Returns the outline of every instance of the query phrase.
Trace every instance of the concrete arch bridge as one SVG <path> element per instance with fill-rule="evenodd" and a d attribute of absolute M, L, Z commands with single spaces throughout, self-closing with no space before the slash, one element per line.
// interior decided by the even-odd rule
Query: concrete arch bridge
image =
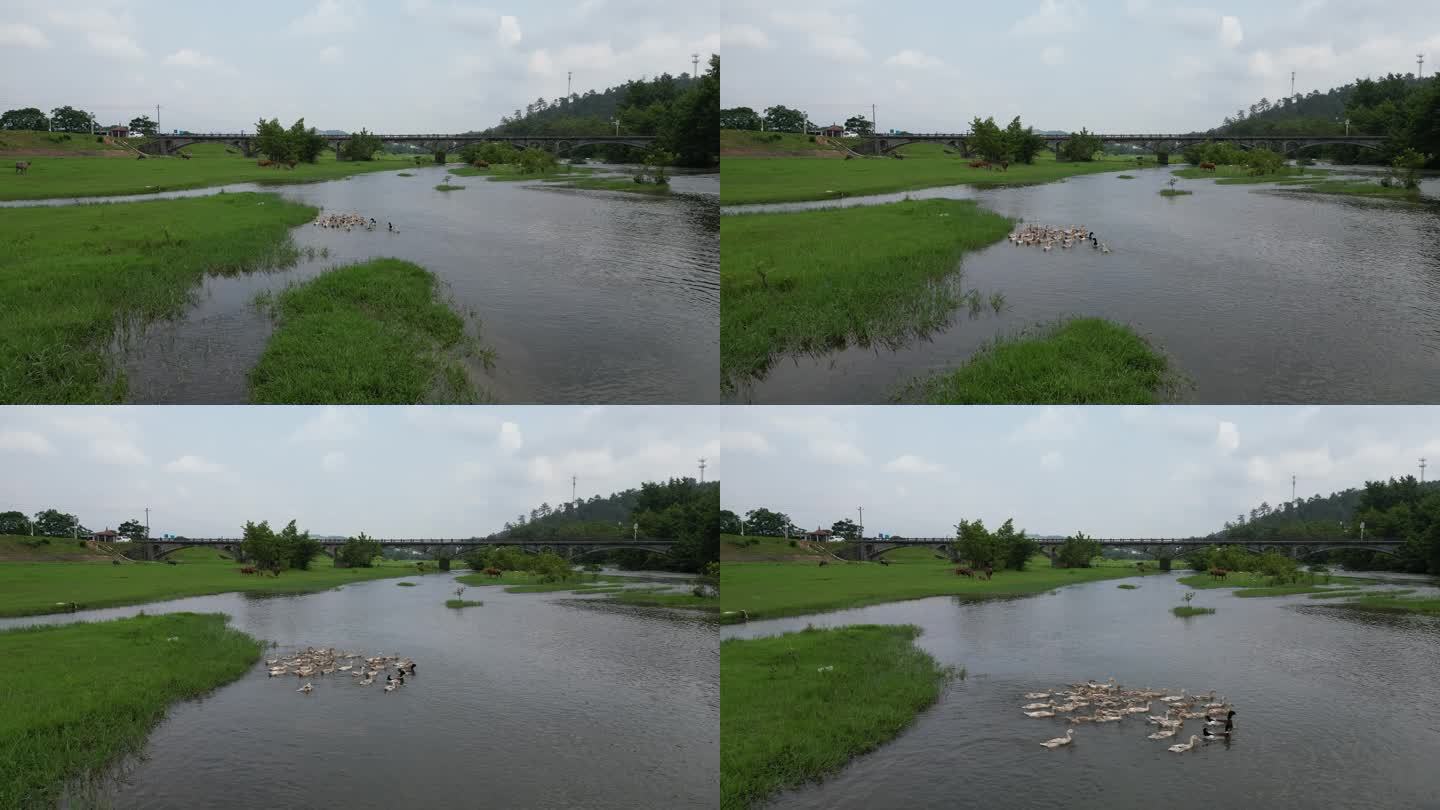
<path fill-rule="evenodd" d="M 678 541 L 671 539 L 639 539 L 627 541 L 604 538 L 529 539 L 489 538 L 453 539 L 394 539 L 370 538 L 384 547 L 410 548 L 426 553 L 449 551 L 451 556 L 458 556 L 472 549 L 486 546 L 513 547 L 530 554 L 553 553 L 571 560 L 577 560 L 592 554 L 617 550 L 634 549 L 668 556 L 672 555 Z M 244 559 L 239 538 L 174 538 L 115 544 L 115 549 L 135 559 L 159 561 L 184 548 L 210 548 L 240 561 Z M 346 539 L 318 539 L 323 554 L 334 559 L 337 567 L 344 567 L 337 556 Z"/>
<path fill-rule="evenodd" d="M 470 143 L 508 143 L 519 149 L 534 147 L 557 153 L 584 146 L 597 145 L 623 145 L 643 149 L 654 143 L 656 136 L 634 135 L 590 135 L 524 136 L 474 134 L 375 134 L 384 143 L 411 143 L 431 152 L 439 151 L 450 152 Z M 221 143 L 235 148 L 247 157 L 255 156 L 253 133 L 189 133 L 182 135 L 158 135 L 139 148 L 148 154 L 172 155 L 189 146 L 199 143 Z M 351 135 L 324 136 L 329 146 L 338 152 L 340 146 L 351 139 Z"/>
<path fill-rule="evenodd" d="M 1108 134 L 1092 133 L 1104 144 L 1133 144 L 1152 152 L 1166 151 L 1172 153 L 1180 152 L 1187 146 L 1206 142 L 1229 143 L 1246 150 L 1264 147 L 1285 155 L 1292 155 L 1305 147 L 1325 145 L 1351 145 L 1378 151 L 1385 141 L 1384 136 L 1362 135 L 1334 136 L 1278 135 L 1235 136 L 1183 134 Z M 864 139 L 860 151 L 884 155 L 906 145 L 917 143 L 940 143 L 965 156 L 970 156 L 969 144 L 973 139 L 973 132 L 870 136 Z M 1058 154 L 1060 147 L 1072 138 L 1073 134 L 1059 135 L 1041 135 L 1047 146 Z"/>

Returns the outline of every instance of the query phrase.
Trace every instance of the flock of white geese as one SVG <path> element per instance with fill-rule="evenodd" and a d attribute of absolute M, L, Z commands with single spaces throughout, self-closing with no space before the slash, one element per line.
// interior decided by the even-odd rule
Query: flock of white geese
<path fill-rule="evenodd" d="M 267 659 L 268 674 L 271 678 L 292 674 L 306 681 L 296 692 L 309 694 L 314 688 L 311 678 L 346 672 L 361 686 L 370 686 L 380 674 L 385 676 L 384 692 L 391 692 L 405 685 L 407 674 L 413 678 L 417 667 L 411 658 L 391 655 L 367 657 L 357 652 L 338 652 L 333 648 L 307 648 L 291 656 Z M 389 671 L 392 667 L 396 672 L 392 675 Z"/>
<path fill-rule="evenodd" d="M 356 228 L 373 231 L 378 228 L 378 222 L 374 217 L 368 218 L 358 213 L 323 214 L 323 207 L 321 213 L 312 223 L 313 226 L 329 229 L 342 230 L 349 232 Z M 400 233 L 399 228 L 395 227 L 392 222 L 387 222 L 387 231 L 393 233 Z"/>
<path fill-rule="evenodd" d="M 1112 252 L 1106 243 L 1099 241 L 1094 232 L 1082 225 L 1065 226 L 1029 225 L 1008 235 L 1009 242 L 1016 246 L 1040 246 L 1046 253 L 1057 247 L 1064 249 L 1084 247 L 1087 243 L 1093 249 L 1107 254 Z"/>
<path fill-rule="evenodd" d="M 1027 717 L 1038 718 L 1064 717 L 1071 724 L 1120 722 L 1134 715 L 1145 715 L 1148 724 L 1158 727 L 1146 737 L 1152 740 L 1167 740 L 1180 732 L 1186 720 L 1202 720 L 1203 735 L 1191 735 L 1188 742 L 1171 745 L 1167 750 L 1177 753 L 1190 752 L 1200 740 L 1228 738 L 1230 730 L 1220 731 L 1236 713 L 1223 696 L 1217 698 L 1214 691 L 1191 695 L 1183 688 L 1178 695 L 1150 689 L 1127 689 L 1119 686 L 1112 677 L 1105 683 L 1089 682 L 1073 684 L 1068 688 L 1026 693 L 1024 699 L 1035 701 L 1020 707 Z M 1053 749 L 1071 744 L 1075 738 L 1073 727 L 1065 735 L 1042 742 L 1042 746 Z M 1157 700 L 1167 706 L 1163 714 L 1151 714 L 1151 707 Z M 1090 708 L 1091 714 L 1077 713 Z"/>

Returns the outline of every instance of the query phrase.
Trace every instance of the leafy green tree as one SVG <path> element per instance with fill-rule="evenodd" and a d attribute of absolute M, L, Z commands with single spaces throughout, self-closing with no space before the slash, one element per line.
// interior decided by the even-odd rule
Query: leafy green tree
<path fill-rule="evenodd" d="M 740 520 L 738 515 L 730 510 L 722 509 L 720 513 L 720 530 L 722 534 L 740 534 Z M 3 521 L 3 515 L 0 515 L 0 520 Z"/>
<path fill-rule="evenodd" d="M 362 128 L 359 133 L 355 133 L 340 147 L 340 157 L 346 160 L 367 161 L 373 161 L 375 153 L 381 149 L 383 145 L 382 141 L 375 135 Z"/>
<path fill-rule="evenodd" d="M 1421 154 L 1412 148 L 1406 148 L 1392 160 L 1392 177 L 1406 189 L 1416 189 L 1419 185 L 1419 172 L 1427 162 L 1427 157 Z"/>
<path fill-rule="evenodd" d="M 956 524 L 956 540 L 954 547 L 959 557 L 969 561 L 976 566 L 993 566 L 1003 563 L 1003 550 L 1000 543 L 992 533 L 985 528 L 982 520 L 971 521 L 963 519 Z"/>
<path fill-rule="evenodd" d="M 35 514 L 35 534 L 39 536 L 54 537 L 72 537 L 77 531 L 78 520 L 75 515 L 61 512 L 53 509 L 48 509 Z M 87 533 L 82 531 L 81 535 Z"/>
<path fill-rule="evenodd" d="M 138 133 L 149 136 L 155 135 L 157 131 L 157 124 L 146 115 L 142 115 L 135 118 L 131 119 L 128 126 L 132 133 Z"/>
<path fill-rule="evenodd" d="M 997 162 L 1008 160 L 1010 153 L 1005 133 L 999 128 L 991 116 L 983 120 L 977 116 L 973 120 L 971 126 L 972 135 L 968 143 L 970 150 L 975 152 L 988 161 Z"/>
<path fill-rule="evenodd" d="M 1285 167 L 1285 159 L 1280 155 L 1268 149 L 1262 148 L 1254 148 L 1245 154 L 1244 161 L 1250 175 L 1259 176 L 1277 173 Z"/>
<path fill-rule="evenodd" d="M 0 130 L 23 130 L 44 131 L 49 129 L 50 124 L 49 120 L 39 108 L 25 108 L 8 110 L 0 116 Z"/>
<path fill-rule="evenodd" d="M 847 118 L 844 124 L 846 131 L 854 133 L 861 136 L 867 136 L 873 134 L 873 124 L 864 115 L 857 115 Z"/>
<path fill-rule="evenodd" d="M 1100 151 L 1102 144 L 1099 138 L 1083 127 L 1079 133 L 1073 133 L 1062 145 L 1059 152 L 1060 159 L 1067 161 L 1094 161 L 1096 152 Z"/>
<path fill-rule="evenodd" d="M 133 541 L 142 541 L 148 538 L 148 534 L 145 525 L 134 519 L 131 519 L 121 523 L 116 532 L 121 536 Z"/>
<path fill-rule="evenodd" d="M 279 124 L 278 119 L 273 118 L 268 121 L 262 118 L 256 124 L 256 136 L 254 140 L 254 148 L 261 154 L 272 161 L 283 162 L 295 159 L 295 149 L 285 129 Z"/>
<path fill-rule="evenodd" d="M 302 532 L 297 529 L 294 519 L 276 536 L 285 562 L 292 568 L 300 570 L 307 570 L 312 559 L 322 551 L 322 546 L 319 541 L 312 539 L 308 531 Z"/>
<path fill-rule="evenodd" d="M 1046 143 L 1043 137 L 1035 134 L 1032 127 L 1022 126 L 1020 117 L 1016 116 L 1005 129 L 1004 134 L 1007 151 L 1016 161 L 1032 165 L 1036 155 L 1045 149 Z"/>
<path fill-rule="evenodd" d="M 766 536 L 784 536 L 788 527 L 792 525 L 791 520 L 787 515 L 764 508 L 751 509 L 746 513 L 745 526 L 746 534 Z"/>
<path fill-rule="evenodd" d="M 245 557 L 255 561 L 261 569 L 279 569 L 286 561 L 286 550 L 266 520 L 258 524 L 247 521 L 242 532 L 241 550 Z"/>
<path fill-rule="evenodd" d="M 738 107 L 720 110 L 720 125 L 722 129 L 757 131 L 761 129 L 761 117 L 756 111 L 748 107 Z"/>
<path fill-rule="evenodd" d="M 50 121 L 55 131 L 78 133 L 83 132 L 89 132 L 92 126 L 93 114 L 67 106 L 56 108 L 51 111 Z"/>
<path fill-rule="evenodd" d="M 291 144 L 293 151 L 294 159 L 309 163 L 315 163 L 328 144 L 325 139 L 313 126 L 307 129 L 304 124 L 304 118 L 296 121 L 287 132 L 287 139 Z"/>
<path fill-rule="evenodd" d="M 1067 538 L 1057 551 L 1056 559 L 1060 567 L 1069 568 L 1086 568 L 1091 567 L 1092 559 L 1100 554 L 1100 544 L 1082 533 L 1077 532 L 1074 536 Z"/>
<path fill-rule="evenodd" d="M 349 538 L 341 547 L 337 553 L 337 558 L 346 565 L 352 567 L 372 567 L 374 558 L 380 555 L 382 550 L 380 544 L 367 536 L 362 532 L 356 537 Z"/>
<path fill-rule="evenodd" d="M 806 118 L 803 112 L 780 105 L 775 105 L 764 110 L 764 128 L 769 131 L 800 132 L 805 128 Z"/>
<path fill-rule="evenodd" d="M 21 535 L 28 534 L 30 530 L 30 520 L 23 512 L 13 511 L 0 512 L 0 535 Z"/>
<path fill-rule="evenodd" d="M 549 152 L 541 148 L 530 147 L 520 152 L 518 157 L 521 173 L 528 174 L 552 172 L 557 165 L 555 157 Z"/>
<path fill-rule="evenodd" d="M 562 582 L 575 578 L 577 574 L 570 562 L 557 555 L 549 553 L 542 553 L 534 556 L 527 569 L 543 583 Z"/>
<path fill-rule="evenodd" d="M 832 524 L 831 531 L 837 535 L 853 541 L 859 539 L 860 527 L 856 524 L 848 519 L 843 519 Z"/>
<path fill-rule="evenodd" d="M 1023 571 L 1030 560 L 1039 550 L 1039 544 L 1028 537 L 1025 531 L 1015 531 L 1013 524 L 1013 519 L 1007 519 L 1005 523 L 995 531 L 994 535 L 1003 555 L 1004 567 L 1019 571 Z"/>
<path fill-rule="evenodd" d="M 680 165 L 703 167 L 718 164 L 720 120 L 719 116 L 720 60 L 718 55 L 711 55 L 709 62 L 709 68 L 692 88 L 679 96 L 672 105 L 665 125 L 660 128 L 661 143 L 665 151 L 673 154 L 671 159 Z"/>

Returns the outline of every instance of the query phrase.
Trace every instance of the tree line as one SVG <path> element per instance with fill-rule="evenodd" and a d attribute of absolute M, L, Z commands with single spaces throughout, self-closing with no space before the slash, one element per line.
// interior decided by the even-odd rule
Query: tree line
<path fill-rule="evenodd" d="M 0 130 L 54 131 L 72 133 L 89 133 L 92 128 L 104 128 L 109 125 L 99 123 L 94 114 L 67 105 L 52 109 L 48 117 L 40 108 L 32 107 L 7 110 L 0 117 Z M 146 135 L 155 135 L 159 125 L 146 115 L 139 115 L 129 121 L 128 126 L 131 132 Z"/>
<path fill-rule="evenodd" d="M 652 79 L 633 80 L 597 93 L 593 90 L 548 101 L 543 97 L 503 118 L 500 124 L 487 130 L 483 134 L 526 135 L 614 135 L 617 125 L 624 134 L 657 136 L 653 150 L 669 154 L 673 162 L 681 166 L 708 167 L 718 164 L 720 56 L 711 54 L 706 72 L 699 76 L 662 74 Z M 579 157 L 598 154 L 609 160 L 624 160 L 630 147 L 586 146 L 574 150 Z"/>

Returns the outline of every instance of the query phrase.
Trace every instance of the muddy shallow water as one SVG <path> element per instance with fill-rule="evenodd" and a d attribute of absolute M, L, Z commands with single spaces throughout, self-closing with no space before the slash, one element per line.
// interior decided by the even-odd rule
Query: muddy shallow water
<path fill-rule="evenodd" d="M 416 661 L 416 675 L 394 693 L 354 684 L 346 673 L 312 679 L 314 692 L 298 694 L 296 677 L 268 678 L 263 663 L 203 699 L 174 704 L 146 743 L 141 760 L 128 762 L 98 799 L 100 805 L 121 808 L 385 807 L 712 808 L 716 805 L 719 708 L 717 626 L 694 612 L 620 606 L 563 593 L 506 595 L 501 587 L 470 587 L 463 596 L 485 605 L 455 611 L 444 606 L 455 586 L 451 575 L 411 576 L 417 587 L 397 587 L 395 579 L 359 583 L 312 595 L 254 596 L 228 594 L 65 615 L 0 620 L 0 628 L 186 610 L 228 613 L 235 627 L 278 646 L 263 657 L 309 646 L 408 656 Z"/>
<path fill-rule="evenodd" d="M 1125 580 L 1140 588 L 1121 591 L 1114 580 L 1067 587 L 1046 595 L 978 602 L 942 597 L 721 628 L 723 638 L 753 637 L 803 629 L 865 623 L 916 624 L 924 630 L 917 643 L 943 663 L 967 668 L 967 679 L 956 681 L 895 740 L 853 762 L 821 784 L 782 794 L 765 808 L 845 810 L 878 807 L 1075 808 L 1180 807 L 1332 808 L 1435 807 L 1440 784 L 1440 684 L 1433 676 L 1440 666 L 1440 618 L 1357 612 L 1303 597 L 1237 599 L 1227 590 L 1201 590 L 1192 604 L 1218 610 L 1216 614 L 1182 619 L 1168 613 L 1186 591 L 1170 574 Z M 1152 741 L 1143 718 L 1098 726 L 1024 717 L 1022 693 L 1109 676 L 1126 686 L 1219 692 L 1236 705 L 1236 733 L 1231 743 L 1202 743 L 1183 756 L 1165 748 L 1201 732 L 1198 721 L 1186 721 L 1182 739 Z M 1050 751 L 1037 744 L 1076 728 L 1074 745 Z"/>
<path fill-rule="evenodd" d="M 1137 179 L 1123 180 L 1110 173 L 1073 177 L 1059 183 L 984 191 L 963 186 L 912 191 L 907 196 L 975 199 L 989 209 L 1032 224 L 1085 224 L 1114 251 L 1107 255 L 1087 248 L 1047 252 L 1003 242 L 965 256 L 960 266 L 962 288 L 1006 297 L 1003 313 L 956 314 L 947 329 L 896 349 L 854 347 L 816 357 L 783 357 L 762 380 L 738 386 L 733 401 L 764 403 L 885 403 L 911 380 L 958 367 L 993 338 L 1068 316 L 1099 316 L 1130 324 L 1164 350 L 1192 384 L 1179 394 L 1183 401 L 1206 403 L 1440 402 L 1440 179 L 1425 180 L 1420 204 L 1285 191 L 1274 185 L 1218 185 L 1210 180 L 1181 180 L 1176 188 L 1193 190 L 1192 196 L 1163 198 L 1168 169 L 1130 170 Z M 726 215 L 896 201 L 907 193 L 830 202 L 726 207 Z"/>

